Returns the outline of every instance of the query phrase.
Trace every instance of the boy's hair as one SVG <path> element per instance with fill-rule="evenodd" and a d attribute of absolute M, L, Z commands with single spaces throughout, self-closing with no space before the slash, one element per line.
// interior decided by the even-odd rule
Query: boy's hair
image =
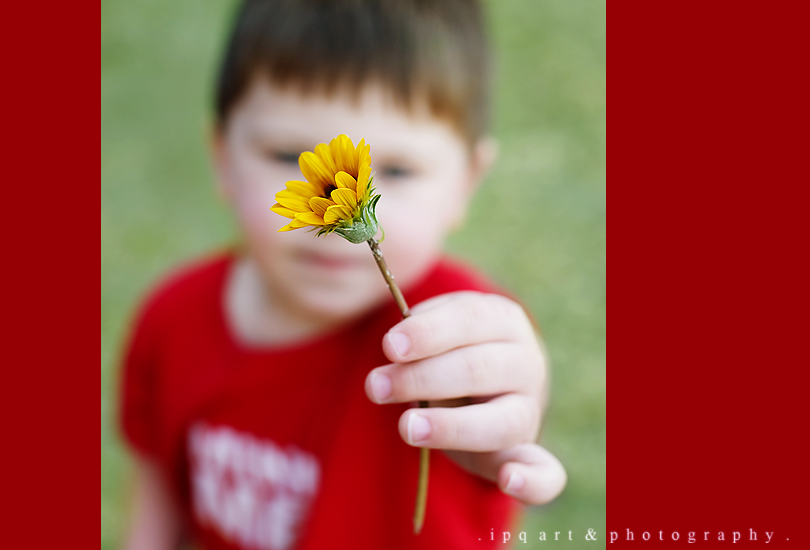
<path fill-rule="evenodd" d="M 239 9 L 219 74 L 216 93 L 216 115 L 218 126 L 223 127 L 231 109 L 241 98 L 254 78 L 263 72 L 275 85 L 296 86 L 303 94 L 318 92 L 330 95 L 343 87 L 358 97 L 365 84 L 380 83 L 392 93 L 398 104 L 410 110 L 418 101 L 426 101 L 433 115 L 449 121 L 470 145 L 487 131 L 489 94 L 489 62 L 481 6 L 473 0 L 246 0 Z"/>

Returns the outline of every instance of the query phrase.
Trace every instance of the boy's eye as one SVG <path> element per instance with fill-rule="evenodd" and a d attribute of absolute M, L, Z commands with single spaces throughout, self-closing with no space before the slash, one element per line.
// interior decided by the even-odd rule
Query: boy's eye
<path fill-rule="evenodd" d="M 270 151 L 265 154 L 271 160 L 284 164 L 298 165 L 298 161 L 300 153 L 296 152 L 282 151 Z"/>
<path fill-rule="evenodd" d="M 380 175 L 387 180 L 390 179 L 396 179 L 407 178 L 413 175 L 412 170 L 401 166 L 391 165 L 393 166 L 385 166 L 380 169 Z"/>

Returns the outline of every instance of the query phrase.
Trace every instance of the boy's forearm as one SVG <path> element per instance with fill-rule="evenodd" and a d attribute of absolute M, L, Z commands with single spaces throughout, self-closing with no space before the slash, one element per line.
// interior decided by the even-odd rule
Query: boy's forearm
<path fill-rule="evenodd" d="M 128 534 L 123 546 L 123 550 L 177 550 L 183 547 L 183 528 L 179 513 L 162 474 L 158 467 L 148 459 L 137 457 L 133 482 L 133 495 Z"/>

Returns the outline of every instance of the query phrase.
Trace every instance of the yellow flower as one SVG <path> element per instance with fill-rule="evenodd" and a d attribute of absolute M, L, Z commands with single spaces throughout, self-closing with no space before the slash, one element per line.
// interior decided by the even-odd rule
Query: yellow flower
<path fill-rule="evenodd" d="M 270 210 L 293 220 L 278 231 L 286 231 L 306 227 L 317 228 L 320 235 L 336 232 L 355 243 L 362 242 L 372 238 L 377 231 L 378 225 L 375 214 L 375 208 L 379 195 L 375 194 L 372 185 L 370 147 L 361 139 L 356 149 L 348 136 L 341 134 L 328 144 L 323 143 L 316 146 L 315 151 L 302 153 L 299 158 L 299 166 L 306 181 L 287 181 L 285 190 L 278 192 L 275 197 L 277 202 Z"/>

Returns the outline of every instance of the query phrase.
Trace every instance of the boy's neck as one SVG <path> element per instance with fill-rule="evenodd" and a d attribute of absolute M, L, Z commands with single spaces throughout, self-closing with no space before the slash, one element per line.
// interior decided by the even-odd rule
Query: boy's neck
<path fill-rule="evenodd" d="M 226 279 L 223 300 L 226 323 L 236 340 L 248 346 L 276 345 L 302 341 L 327 331 L 339 324 L 342 320 L 325 318 L 303 311 L 285 299 L 282 293 L 274 292 L 262 278 L 258 267 L 252 258 L 243 255 L 235 258 Z"/>

